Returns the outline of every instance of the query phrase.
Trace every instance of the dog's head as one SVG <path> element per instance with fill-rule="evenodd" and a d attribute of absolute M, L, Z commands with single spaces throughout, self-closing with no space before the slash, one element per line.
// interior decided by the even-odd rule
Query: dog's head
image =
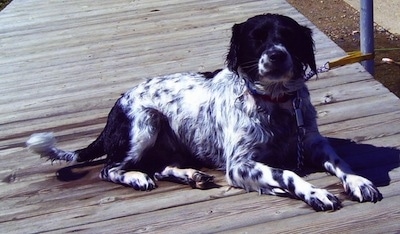
<path fill-rule="evenodd" d="M 314 44 L 311 30 L 307 27 L 300 25 L 292 19 L 285 16 L 274 14 L 257 15 L 249 19 L 243 23 L 234 25 L 232 29 L 232 35 L 230 47 L 227 57 L 227 65 L 230 70 L 235 72 L 260 89 L 273 83 L 281 83 L 296 79 L 303 79 L 307 67 L 316 72 L 316 67 L 314 53 Z"/>

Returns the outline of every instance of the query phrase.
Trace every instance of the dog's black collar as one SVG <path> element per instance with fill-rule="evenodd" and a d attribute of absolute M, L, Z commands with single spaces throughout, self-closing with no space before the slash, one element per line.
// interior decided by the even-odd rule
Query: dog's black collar
<path fill-rule="evenodd" d="M 264 93 L 258 91 L 251 82 L 247 81 L 246 80 L 246 85 L 248 89 L 250 94 L 264 101 L 266 101 L 276 103 L 283 103 L 294 99 L 296 95 L 296 92 L 286 93 L 284 95 L 277 97 L 273 97 Z"/>

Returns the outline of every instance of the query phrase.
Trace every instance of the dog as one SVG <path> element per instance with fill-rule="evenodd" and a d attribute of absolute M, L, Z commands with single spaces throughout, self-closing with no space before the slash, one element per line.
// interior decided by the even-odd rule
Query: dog
<path fill-rule="evenodd" d="M 382 200 L 382 195 L 372 182 L 354 173 L 350 168 L 334 151 L 325 138 L 320 135 L 317 126 L 315 109 L 311 103 L 304 77 L 307 69 L 317 72 L 314 53 L 314 43 L 311 29 L 298 23 L 290 17 L 276 14 L 265 14 L 255 16 L 242 23 L 233 25 L 229 50 L 226 59 L 226 67 L 215 72 L 197 73 L 180 73 L 152 78 L 134 87 L 119 98 L 109 114 L 105 128 L 94 142 L 85 148 L 74 151 L 67 151 L 57 148 L 53 133 L 34 133 L 27 142 L 28 149 L 51 160 L 86 162 L 107 154 L 105 165 L 100 174 L 101 179 L 131 187 L 137 190 L 155 190 L 157 180 L 169 180 L 190 185 L 194 188 L 205 189 L 214 184 L 214 178 L 199 169 L 212 168 L 225 171 L 227 183 L 231 186 L 270 195 L 285 195 L 300 199 L 317 211 L 336 210 L 342 207 L 341 202 L 336 196 L 307 182 L 293 171 L 306 165 L 318 167 L 338 177 L 349 197 L 360 202 L 376 202 Z"/>

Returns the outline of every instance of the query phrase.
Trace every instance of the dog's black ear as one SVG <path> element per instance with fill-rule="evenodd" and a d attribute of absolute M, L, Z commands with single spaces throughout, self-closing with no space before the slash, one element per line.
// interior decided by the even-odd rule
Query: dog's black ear
<path fill-rule="evenodd" d="M 239 39 L 241 28 L 241 24 L 235 24 L 232 28 L 232 34 L 230 42 L 230 47 L 226 58 L 226 62 L 227 66 L 229 69 L 230 70 L 237 73 L 238 65 L 238 60 L 237 56 L 239 52 L 239 47 L 240 41 L 239 43 L 240 37 Z"/>
<path fill-rule="evenodd" d="M 314 42 L 312 36 L 312 30 L 309 28 L 305 26 L 301 26 L 301 33 L 304 37 L 304 40 L 302 40 L 302 52 L 303 56 L 302 61 L 303 62 L 305 66 L 309 66 L 312 71 L 317 72 L 315 57 L 314 52 L 315 47 L 314 46 Z"/>

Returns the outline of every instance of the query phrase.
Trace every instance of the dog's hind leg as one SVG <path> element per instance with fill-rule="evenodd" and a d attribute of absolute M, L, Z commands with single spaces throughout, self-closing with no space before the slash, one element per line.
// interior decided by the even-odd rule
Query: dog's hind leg
<path fill-rule="evenodd" d="M 100 174 L 100 178 L 107 181 L 113 182 L 118 184 L 122 184 L 133 188 L 136 190 L 146 191 L 151 190 L 157 187 L 154 181 L 145 173 L 138 171 L 128 171 L 121 169 L 121 165 L 117 164 L 110 164 L 105 166 L 102 170 Z"/>
<path fill-rule="evenodd" d="M 214 186 L 214 177 L 198 170 L 193 169 L 189 168 L 182 169 L 177 167 L 172 166 L 168 166 L 159 173 L 155 173 L 154 177 L 158 180 L 163 180 L 181 183 L 190 185 L 193 188 L 203 189 L 207 189 Z"/>
<path fill-rule="evenodd" d="M 149 158 L 148 151 L 154 147 L 162 127 L 166 120 L 163 114 L 152 108 L 144 108 L 135 111 L 134 116 L 125 116 L 122 112 L 124 118 L 111 116 L 115 119 L 110 119 L 105 131 L 108 135 L 106 136 L 105 147 L 107 154 L 107 163 L 100 173 L 100 178 L 104 180 L 129 186 L 137 190 L 151 190 L 157 187 L 155 183 L 145 172 L 153 164 L 157 164 L 157 158 Z M 121 132 L 127 134 L 125 137 L 121 136 Z M 120 125 L 127 125 L 123 130 Z M 127 121 L 114 121 L 117 120 L 124 120 L 125 117 Z"/>

